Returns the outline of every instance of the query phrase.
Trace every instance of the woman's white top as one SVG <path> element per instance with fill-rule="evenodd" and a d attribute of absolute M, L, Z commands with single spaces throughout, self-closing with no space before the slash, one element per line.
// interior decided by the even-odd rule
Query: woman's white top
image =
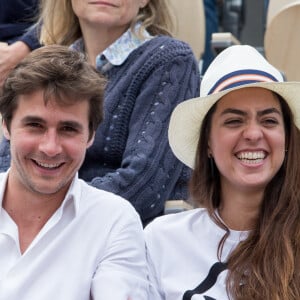
<path fill-rule="evenodd" d="M 227 273 L 225 265 L 220 263 L 217 257 L 217 251 L 220 240 L 224 236 L 225 231 L 213 222 L 206 210 L 201 208 L 192 210 L 186 212 L 163 216 L 156 219 L 145 228 L 148 261 L 152 286 L 151 294 L 149 299 L 154 300 L 158 299 L 171 300 L 198 300 L 202 299 L 211 300 L 220 300 L 229 299 L 226 292 L 225 281 Z M 228 255 L 236 246 L 239 242 L 247 237 L 248 232 L 232 231 L 227 239 L 222 252 L 222 262 L 225 262 Z M 208 276 L 209 272 L 213 273 Z"/>

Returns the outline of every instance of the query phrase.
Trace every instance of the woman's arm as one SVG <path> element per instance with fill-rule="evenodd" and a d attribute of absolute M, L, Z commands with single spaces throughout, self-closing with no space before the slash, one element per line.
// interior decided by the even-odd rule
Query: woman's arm
<path fill-rule="evenodd" d="M 0 87 L 2 86 L 5 79 L 9 71 L 13 68 L 25 57 L 33 50 L 40 47 L 39 38 L 39 26 L 35 25 L 27 32 L 17 41 L 9 45 L 6 43 L 0 43 Z"/>

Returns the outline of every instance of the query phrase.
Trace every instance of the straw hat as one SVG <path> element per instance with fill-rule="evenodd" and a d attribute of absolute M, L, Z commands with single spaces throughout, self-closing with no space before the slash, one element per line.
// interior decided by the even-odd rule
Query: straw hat
<path fill-rule="evenodd" d="M 261 87 L 275 92 L 283 97 L 288 104 L 294 115 L 294 120 L 297 127 L 300 128 L 300 82 L 285 82 L 281 73 L 269 63 L 266 60 L 255 48 L 247 45 L 235 45 L 225 49 L 216 57 L 207 70 L 202 80 L 200 90 L 200 97 L 187 100 L 179 104 L 174 110 L 171 116 L 169 127 L 169 142 L 172 150 L 179 160 L 188 166 L 193 168 L 203 119 L 212 106 L 222 97 L 233 90 L 249 87 Z"/>

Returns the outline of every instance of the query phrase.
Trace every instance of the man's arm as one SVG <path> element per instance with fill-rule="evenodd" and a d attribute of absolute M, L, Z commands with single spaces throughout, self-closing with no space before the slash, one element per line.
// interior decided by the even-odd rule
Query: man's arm
<path fill-rule="evenodd" d="M 115 299 L 122 300 L 148 300 L 149 287 L 148 274 L 145 252 L 145 244 L 142 226 L 139 218 L 135 211 L 128 209 L 124 206 L 122 214 L 119 215 L 111 229 L 109 237 L 106 243 L 107 244 L 105 253 L 101 257 L 92 281 L 91 290 L 92 299 L 97 300 Z"/>

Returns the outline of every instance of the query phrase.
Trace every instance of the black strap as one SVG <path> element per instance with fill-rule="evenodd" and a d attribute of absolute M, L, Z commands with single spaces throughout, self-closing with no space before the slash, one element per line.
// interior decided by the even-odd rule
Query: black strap
<path fill-rule="evenodd" d="M 195 289 L 186 291 L 183 296 L 182 300 L 191 300 L 192 296 L 196 294 L 202 294 L 208 290 L 215 284 L 220 273 L 227 269 L 227 267 L 226 263 L 218 262 L 211 267 L 207 276 Z"/>

